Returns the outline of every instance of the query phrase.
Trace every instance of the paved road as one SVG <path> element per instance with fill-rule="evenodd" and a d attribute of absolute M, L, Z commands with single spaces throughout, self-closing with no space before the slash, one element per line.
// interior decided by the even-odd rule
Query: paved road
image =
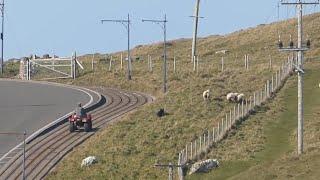
<path fill-rule="evenodd" d="M 49 123 L 73 110 L 77 102 L 81 102 L 85 104 L 90 101 L 90 97 L 86 93 L 72 89 L 50 85 L 39 84 L 26 82 L 4 81 L 0 80 L 0 132 L 23 132 L 25 129 L 29 135 Z M 4 135 L 0 135 L 0 157 L 21 142 L 22 138 L 20 137 Z"/>

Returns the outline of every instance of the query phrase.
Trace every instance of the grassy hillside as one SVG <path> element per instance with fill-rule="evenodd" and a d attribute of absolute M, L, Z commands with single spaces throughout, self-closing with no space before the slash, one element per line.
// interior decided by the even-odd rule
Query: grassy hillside
<path fill-rule="evenodd" d="M 208 127 L 215 125 L 233 105 L 225 101 L 225 96 L 228 92 L 235 91 L 249 94 L 262 87 L 264 82 L 278 69 L 289 54 L 279 53 L 276 46 L 278 36 L 277 31 L 282 33 L 284 43 L 289 41 L 289 34 L 295 35 L 295 21 L 291 20 L 287 22 L 281 22 L 240 31 L 224 36 L 213 36 L 201 38 L 199 44 L 200 66 L 198 74 L 192 71 L 193 66 L 190 61 L 191 39 L 185 39 L 169 42 L 169 92 L 164 96 L 161 91 L 162 85 L 162 63 L 160 59 L 162 51 L 162 44 L 156 44 L 139 46 L 133 49 L 133 57 L 141 59 L 133 62 L 133 80 L 129 82 L 126 80 L 125 71 L 120 69 L 119 57 L 121 52 L 112 55 L 115 60 L 115 67 L 109 72 L 108 67 L 110 57 L 106 58 L 102 55 L 94 57 L 98 67 L 94 72 L 90 70 L 92 56 L 85 56 L 80 58 L 86 67 L 85 71 L 80 72 L 80 77 L 75 81 L 60 81 L 66 83 L 70 83 L 83 86 L 104 86 L 145 92 L 153 95 L 158 98 L 153 104 L 143 107 L 127 116 L 118 123 L 111 125 L 103 131 L 99 132 L 87 142 L 79 147 L 59 165 L 55 171 L 50 175 L 49 179 L 71 179 L 75 177 L 86 179 L 94 178 L 99 179 L 163 179 L 167 177 L 167 170 L 155 169 L 152 165 L 156 162 L 166 163 L 171 162 L 177 163 L 177 152 L 182 149 L 186 143 L 196 138 Z M 305 30 L 313 40 L 313 49 L 305 56 L 316 58 L 319 54 L 320 38 L 319 13 L 305 18 Z M 264 138 L 255 140 L 247 140 L 255 147 L 252 149 L 240 146 L 244 135 L 235 133 L 240 137 L 234 143 L 239 150 L 238 154 L 245 160 L 252 158 L 250 151 L 259 152 L 264 149 Z M 223 161 L 237 160 L 237 156 L 233 156 L 233 153 L 228 154 L 225 146 L 221 145 L 209 157 L 217 157 Z M 84 170 L 80 168 L 81 159 L 89 155 L 96 155 L 101 161 L 93 167 Z M 220 63 L 221 55 L 216 55 L 215 51 L 227 49 L 231 52 L 225 56 L 225 72 L 220 72 Z M 202 101 L 202 92 L 207 89 L 211 89 L 213 93 L 209 104 Z M 161 119 L 155 118 L 155 111 L 164 106 L 169 115 Z M 147 68 L 147 55 L 152 55 L 154 66 L 154 72 L 149 72 Z M 244 54 L 250 54 L 250 70 L 244 70 Z M 253 165 L 250 163 L 235 162 L 229 166 L 237 167 L 236 163 L 240 163 L 246 169 Z M 263 109 L 254 118 L 264 119 L 267 112 Z M 259 129 L 249 136 L 263 136 L 264 129 Z M 173 55 L 177 60 L 177 72 L 173 74 Z M 269 54 L 273 60 L 273 68 L 269 69 Z M 256 121 L 249 119 L 248 123 Z M 233 168 L 234 172 L 238 168 Z"/>
<path fill-rule="evenodd" d="M 319 145 L 320 133 L 320 125 L 318 118 L 320 107 L 320 100 L 318 96 L 320 89 L 317 85 L 318 81 L 320 64 L 319 62 L 313 62 L 307 64 L 304 93 L 305 97 L 304 102 L 305 106 L 305 133 L 304 137 L 305 147 L 305 153 L 299 157 L 297 155 L 297 139 L 296 135 L 297 121 L 297 95 L 296 78 L 291 78 L 287 84 L 284 91 L 279 94 L 274 101 L 265 105 L 257 115 L 251 118 L 237 129 L 237 132 L 233 132 L 226 141 L 218 145 L 219 146 L 206 157 L 211 158 L 217 158 L 222 162 L 222 166 L 217 170 L 207 174 L 192 175 L 189 179 L 262 179 L 318 179 L 320 173 L 318 170 L 320 166 L 320 149 Z"/>

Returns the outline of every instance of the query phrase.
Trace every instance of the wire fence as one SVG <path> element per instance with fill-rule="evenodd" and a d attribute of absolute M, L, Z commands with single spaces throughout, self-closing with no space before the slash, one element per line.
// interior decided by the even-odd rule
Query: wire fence
<path fill-rule="evenodd" d="M 216 126 L 211 127 L 210 129 L 206 131 L 195 140 L 186 144 L 184 149 L 179 152 L 178 165 L 183 166 L 190 162 L 199 160 L 213 148 L 213 145 L 223 140 L 231 129 L 241 122 L 249 116 L 260 106 L 269 99 L 273 97 L 276 92 L 278 92 L 283 85 L 294 69 L 294 64 L 297 64 L 295 59 L 289 59 L 284 62 L 276 73 L 272 75 L 271 79 L 266 82 L 263 88 L 259 90 L 254 92 L 250 97 L 235 105 Z M 179 177 L 183 176 L 183 167 L 179 167 Z"/>

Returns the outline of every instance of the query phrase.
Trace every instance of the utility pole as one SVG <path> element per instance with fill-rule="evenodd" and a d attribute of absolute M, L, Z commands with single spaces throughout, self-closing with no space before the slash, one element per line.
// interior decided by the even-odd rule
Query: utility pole
<path fill-rule="evenodd" d="M 0 68 L 1 74 L 3 74 L 3 70 L 4 70 L 3 66 L 4 52 L 4 0 L 2 0 L 2 3 L 0 5 L 1 10 L 2 26 L 1 37 L 1 45 L 2 43 L 1 48 L 1 70 Z"/>
<path fill-rule="evenodd" d="M 195 7 L 194 14 L 193 16 L 189 16 L 194 18 L 194 29 L 193 33 L 192 50 L 192 55 L 191 59 L 193 63 L 195 60 L 195 56 L 197 56 L 197 51 L 196 53 L 197 49 L 196 47 L 197 45 L 197 40 L 198 24 L 199 18 L 203 18 L 204 17 L 199 17 L 199 12 L 200 0 L 197 0 Z"/>
<path fill-rule="evenodd" d="M 298 155 L 301 155 L 303 152 L 303 131 L 304 117 L 303 96 L 303 76 L 304 72 L 303 68 L 304 56 L 304 51 L 306 51 L 310 49 L 310 40 L 307 40 L 306 47 L 303 47 L 303 27 L 302 23 L 303 11 L 303 5 L 315 5 L 319 4 L 319 0 L 311 2 L 302 2 L 302 0 L 298 0 L 297 2 L 287 2 L 281 1 L 282 6 L 283 5 L 292 5 L 297 6 L 298 10 L 297 12 L 298 20 L 298 43 L 297 47 L 293 47 L 293 42 L 290 42 L 290 46 L 286 48 L 283 47 L 283 44 L 279 38 L 279 50 L 282 51 L 290 51 L 297 52 L 298 54 L 298 63 L 299 64 L 295 65 L 295 68 L 298 73 L 298 133 L 297 131 L 298 137 Z"/>
<path fill-rule="evenodd" d="M 126 28 L 127 32 L 127 40 L 128 38 L 127 42 L 128 48 L 127 46 L 128 58 L 127 75 L 128 80 L 131 80 L 132 78 L 132 66 L 130 54 L 130 21 L 131 23 L 130 18 L 129 14 L 128 13 L 127 20 L 101 20 L 101 23 L 107 22 L 111 22 L 120 23 Z"/>
<path fill-rule="evenodd" d="M 165 20 L 155 20 L 143 19 L 142 22 L 150 22 L 160 25 L 160 26 L 163 30 L 164 38 L 164 49 L 163 56 L 164 60 L 163 65 L 163 92 L 166 93 L 167 91 L 167 59 L 166 55 L 167 57 L 166 48 L 166 23 L 168 22 L 165 14 L 164 19 Z"/>

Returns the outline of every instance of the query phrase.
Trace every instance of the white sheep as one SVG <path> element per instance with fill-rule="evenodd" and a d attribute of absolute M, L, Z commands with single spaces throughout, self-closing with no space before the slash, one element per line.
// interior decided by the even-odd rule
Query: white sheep
<path fill-rule="evenodd" d="M 209 100 L 210 96 L 210 90 L 207 90 L 203 92 L 203 97 L 204 101 Z"/>
<path fill-rule="evenodd" d="M 241 93 L 242 94 L 238 94 L 236 100 L 238 102 L 242 102 L 244 100 L 245 96 L 245 95 Z"/>
<path fill-rule="evenodd" d="M 236 101 L 237 95 L 239 93 L 228 93 L 227 96 L 227 100 L 231 102 L 232 102 Z"/>
<path fill-rule="evenodd" d="M 81 167 L 87 167 L 93 164 L 97 163 L 97 158 L 94 156 L 90 156 L 82 160 Z"/>

